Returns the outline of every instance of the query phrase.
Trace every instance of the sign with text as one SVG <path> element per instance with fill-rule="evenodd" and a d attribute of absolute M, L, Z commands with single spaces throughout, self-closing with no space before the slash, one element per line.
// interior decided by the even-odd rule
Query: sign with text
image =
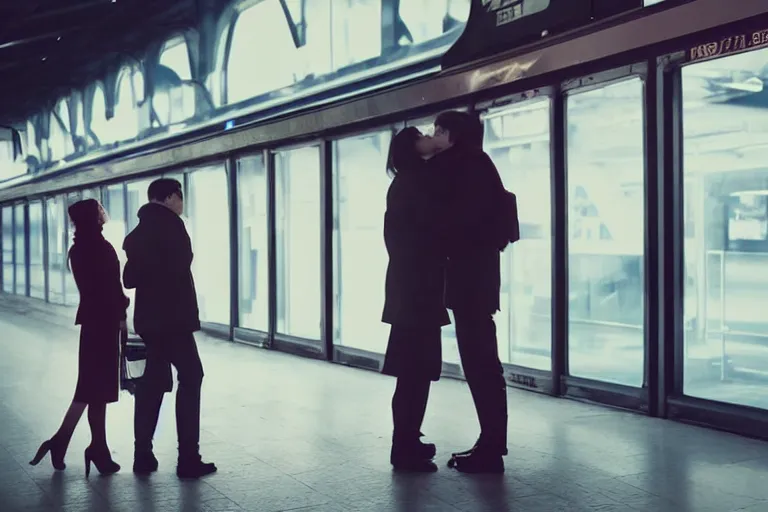
<path fill-rule="evenodd" d="M 462 35 L 443 57 L 442 66 L 445 69 L 503 52 L 540 40 L 544 37 L 553 35 L 586 25 L 596 20 L 643 6 L 643 0 L 473 0 L 466 27 Z"/>
<path fill-rule="evenodd" d="M 734 34 L 691 47 L 688 51 L 687 58 L 688 62 L 693 62 L 717 58 L 736 53 L 764 48 L 768 48 L 768 29 L 754 30 Z"/>

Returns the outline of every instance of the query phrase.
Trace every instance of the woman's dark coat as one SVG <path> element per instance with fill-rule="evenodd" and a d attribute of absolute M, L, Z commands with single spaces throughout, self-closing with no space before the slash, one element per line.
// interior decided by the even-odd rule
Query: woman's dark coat
<path fill-rule="evenodd" d="M 384 224 L 384 238 L 389 258 L 386 276 L 385 301 L 382 321 L 393 326 L 382 373 L 398 376 L 414 372 L 434 380 L 439 378 L 442 363 L 441 359 L 440 327 L 451 323 L 444 302 L 444 292 L 446 257 L 445 252 L 445 238 L 442 232 L 440 180 L 423 165 L 397 174 L 391 183 L 387 196 L 387 208 Z"/>
<path fill-rule="evenodd" d="M 120 264 L 114 248 L 103 237 L 99 228 L 89 232 L 78 232 L 69 254 L 71 268 L 80 296 L 75 324 L 81 326 L 78 380 L 74 400 L 83 403 L 108 403 L 117 401 L 119 389 L 120 322 L 126 320 L 126 309 L 130 300 L 124 295 L 120 277 Z"/>

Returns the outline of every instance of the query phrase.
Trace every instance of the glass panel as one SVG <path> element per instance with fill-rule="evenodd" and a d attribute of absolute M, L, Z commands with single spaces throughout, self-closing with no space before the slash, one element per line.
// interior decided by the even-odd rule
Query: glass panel
<path fill-rule="evenodd" d="M 43 210 L 43 204 L 39 201 L 35 201 L 29 203 L 29 254 L 30 288 L 30 297 L 45 299 L 45 273 L 43 264 L 44 254 Z"/>
<path fill-rule="evenodd" d="M 114 109 L 114 116 L 109 122 L 110 139 L 117 141 L 124 141 L 135 138 L 139 133 L 140 129 L 139 122 L 139 117 L 140 113 L 137 107 L 136 100 L 133 89 L 133 75 L 141 73 L 130 68 L 126 68 L 120 73 L 115 93 L 116 97 L 116 101 Z"/>
<path fill-rule="evenodd" d="M 3 291 L 9 293 L 14 293 L 14 272 L 13 255 L 14 257 L 13 246 L 14 241 L 13 232 L 13 211 L 12 207 L 4 207 L 2 210 L 2 253 Z"/>
<path fill-rule="evenodd" d="M 128 215 L 127 224 L 127 232 L 131 231 L 137 226 L 138 222 L 137 214 L 139 209 L 148 202 L 147 190 L 150 184 L 155 178 L 149 178 L 142 180 L 128 183 L 127 186 Z"/>
<path fill-rule="evenodd" d="M 642 386 L 644 373 L 644 194 L 643 98 L 643 82 L 636 78 L 598 89 L 569 95 L 567 107 L 568 128 L 569 266 L 569 367 L 571 375 L 633 386 Z"/>
<path fill-rule="evenodd" d="M 764 392 L 768 379 L 768 323 L 763 307 L 768 299 L 768 169 L 765 163 L 768 156 L 768 125 L 765 121 L 765 67 L 768 62 L 768 50 L 761 50 L 688 66 L 683 69 L 684 149 L 684 250 L 685 256 L 684 327 L 685 339 L 684 393 L 696 397 L 768 409 L 768 400 Z"/>
<path fill-rule="evenodd" d="M 67 252 L 65 228 L 64 198 L 61 196 L 46 199 L 47 217 L 49 293 L 49 302 L 60 304 L 64 304 L 64 269 L 66 265 Z"/>
<path fill-rule="evenodd" d="M 103 189 L 103 205 L 109 218 L 108 222 L 104 226 L 103 233 L 106 240 L 111 243 L 117 254 L 120 264 L 121 274 L 126 261 L 125 253 L 122 248 L 123 241 L 127 233 L 127 224 L 125 216 L 125 205 L 124 184 L 114 184 Z M 133 313 L 133 290 L 124 290 L 124 293 L 132 299 L 128 309 L 127 318 L 128 329 L 132 329 Z"/>
<path fill-rule="evenodd" d="M 15 245 L 15 264 L 16 268 L 15 277 L 15 293 L 18 295 L 26 295 L 26 267 L 27 257 L 25 243 L 26 228 L 25 221 L 24 204 L 19 204 L 14 207 L 14 219 L 15 227 L 14 234 L 16 242 Z"/>
<path fill-rule="evenodd" d="M 166 43 L 158 63 L 166 68 L 157 81 L 155 92 L 152 103 L 162 125 L 180 122 L 193 116 L 195 112 L 195 88 L 187 82 L 180 85 L 172 85 L 177 82 L 174 73 L 181 81 L 188 81 L 192 79 L 187 42 L 182 38 L 177 38 Z"/>
<path fill-rule="evenodd" d="M 276 153 L 275 158 L 276 176 L 277 298 L 277 332 L 309 339 L 321 339 L 321 190 L 319 148 L 314 146 Z"/>
<path fill-rule="evenodd" d="M 224 165 L 192 171 L 188 174 L 189 186 L 186 202 L 187 223 L 194 253 L 192 269 L 196 285 L 201 321 L 230 325 L 230 240 L 227 178 Z"/>
<path fill-rule="evenodd" d="M 501 311 L 496 316 L 500 359 L 504 362 L 544 370 L 551 370 L 551 233 L 550 175 L 549 98 L 527 102 L 489 111 L 484 117 L 485 133 L 484 148 L 496 165 L 505 187 L 517 195 L 521 234 L 521 240 L 510 246 L 501 255 Z"/>
<path fill-rule="evenodd" d="M 238 206 L 238 224 L 240 232 L 239 249 L 239 326 L 246 328 L 267 332 L 269 328 L 269 281 L 268 238 L 268 194 L 266 170 L 262 156 L 256 155 L 238 160 L 237 174 Z"/>
<path fill-rule="evenodd" d="M 64 272 L 64 304 L 75 306 L 79 304 L 79 292 L 66 256 L 65 255 Z M 74 242 L 74 227 L 68 214 L 68 207 L 82 199 L 82 191 L 67 194 L 66 199 L 66 206 L 67 210 L 66 217 L 66 234 L 65 238 L 67 246 L 66 253 Z"/>
<path fill-rule="evenodd" d="M 388 257 L 383 237 L 384 214 L 386 210 L 386 198 L 390 180 L 386 172 L 386 162 L 391 133 L 387 131 L 334 142 L 335 167 L 334 172 L 336 230 L 334 234 L 334 247 L 337 338 L 334 343 L 379 353 L 385 353 L 389 330 L 389 326 L 381 322 Z"/>

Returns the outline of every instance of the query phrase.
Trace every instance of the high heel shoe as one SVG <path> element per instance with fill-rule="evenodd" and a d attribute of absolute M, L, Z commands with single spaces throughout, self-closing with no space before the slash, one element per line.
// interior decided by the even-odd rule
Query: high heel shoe
<path fill-rule="evenodd" d="M 52 438 L 42 443 L 35 456 L 29 463 L 31 465 L 36 466 L 48 452 L 50 452 L 52 465 L 56 470 L 61 471 L 65 469 L 66 465 L 64 462 L 65 451 L 54 438 Z"/>
<path fill-rule="evenodd" d="M 88 477 L 90 472 L 91 461 L 94 464 L 101 475 L 110 475 L 118 472 L 121 468 L 121 466 L 113 461 L 107 448 L 98 450 L 89 446 L 84 452 L 85 464 L 85 476 Z"/>

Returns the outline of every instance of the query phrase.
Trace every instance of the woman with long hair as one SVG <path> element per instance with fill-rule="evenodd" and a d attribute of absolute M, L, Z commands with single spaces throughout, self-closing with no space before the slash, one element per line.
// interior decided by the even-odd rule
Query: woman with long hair
<path fill-rule="evenodd" d="M 106 405 L 117 401 L 119 392 L 120 339 L 121 329 L 125 329 L 126 309 L 130 300 L 124 295 L 120 277 L 120 267 L 117 255 L 112 245 L 103 238 L 102 229 L 107 220 L 107 215 L 99 202 L 91 198 L 72 204 L 67 211 L 75 228 L 74 242 L 69 252 L 68 259 L 80 296 L 75 324 L 81 326 L 79 350 L 79 366 L 77 383 L 73 399 L 59 429 L 53 437 L 43 443 L 31 463 L 36 466 L 49 451 L 53 467 L 57 470 L 65 470 L 64 458 L 73 433 L 86 407 L 91 434 L 91 442 L 84 454 L 86 477 L 90 472 L 90 462 L 94 463 L 101 474 L 112 474 L 120 470 L 120 466 L 112 460 L 106 437 Z"/>
<path fill-rule="evenodd" d="M 439 379 L 442 366 L 441 327 L 450 323 L 443 297 L 446 260 L 445 238 L 442 234 L 440 178 L 429 169 L 425 161 L 434 151 L 431 138 L 423 135 L 413 126 L 399 132 L 392 140 L 389 151 L 388 170 L 394 177 L 388 192 L 384 228 L 384 237 L 389 259 L 386 277 L 385 302 L 382 321 L 391 325 L 391 329 L 382 372 L 397 377 L 396 388 L 392 399 L 393 435 L 390 461 L 396 471 L 430 472 L 438 470 L 433 461 L 436 452 L 435 445 L 421 442 L 421 427 L 425 414 L 431 382 Z"/>

